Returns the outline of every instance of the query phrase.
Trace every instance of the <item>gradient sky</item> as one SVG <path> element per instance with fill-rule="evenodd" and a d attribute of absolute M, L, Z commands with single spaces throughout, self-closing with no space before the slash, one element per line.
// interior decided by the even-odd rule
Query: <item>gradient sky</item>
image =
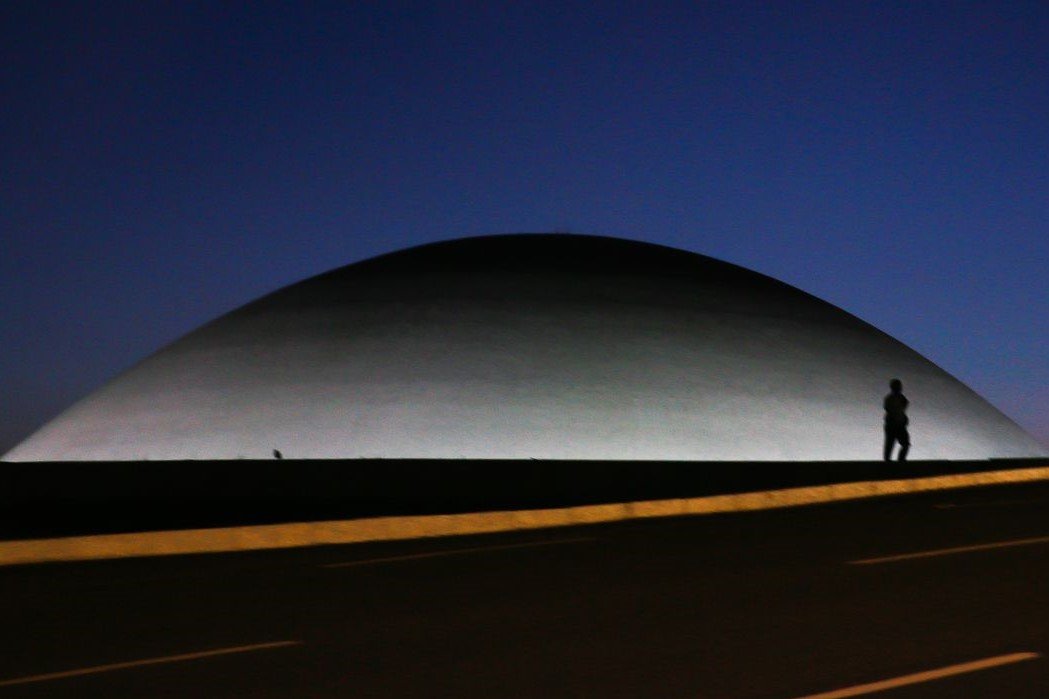
<path fill-rule="evenodd" d="M 586 2 L 85 3 L 29 1 L 0 4 L 0 395 L 0 453 L 117 372 L 214 316 L 303 277 L 405 246 L 466 235 L 551 230 L 612 235 L 671 245 L 734 262 L 794 284 L 871 322 L 948 369 L 1049 446 L 1049 4 L 1042 2 Z M 872 421 L 880 421 L 880 396 L 872 396 Z"/>

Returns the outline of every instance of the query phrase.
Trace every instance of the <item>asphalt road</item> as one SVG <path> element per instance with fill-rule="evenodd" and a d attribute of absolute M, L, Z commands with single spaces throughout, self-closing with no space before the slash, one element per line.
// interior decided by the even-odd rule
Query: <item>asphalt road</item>
<path fill-rule="evenodd" d="M 852 502 L 776 511 L 648 521 L 478 537 L 217 555 L 0 568 L 0 697 L 800 697 L 887 681 L 911 683 L 884 693 L 884 697 L 1049 697 L 1049 484 L 1031 484 Z"/>

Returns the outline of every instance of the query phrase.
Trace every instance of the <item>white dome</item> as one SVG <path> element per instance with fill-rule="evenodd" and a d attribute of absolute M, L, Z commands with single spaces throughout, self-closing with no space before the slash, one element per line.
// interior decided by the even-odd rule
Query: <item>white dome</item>
<path fill-rule="evenodd" d="M 510 235 L 458 240 L 422 246 L 344 267 L 294 284 L 219 318 L 155 354 L 67 410 L 5 456 L 9 461 L 269 458 L 276 448 L 287 458 L 376 458 L 716 460 L 864 460 L 881 458 L 882 401 L 889 379 L 899 377 L 911 402 L 912 459 L 970 459 L 1041 456 L 1046 452 L 1023 430 L 957 380 L 903 344 L 827 302 L 760 274 L 703 256 L 640 242 L 576 235 Z"/>

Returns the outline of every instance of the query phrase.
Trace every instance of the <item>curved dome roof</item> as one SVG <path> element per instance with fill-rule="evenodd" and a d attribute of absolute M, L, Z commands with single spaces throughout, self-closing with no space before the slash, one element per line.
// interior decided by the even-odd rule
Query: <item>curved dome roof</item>
<path fill-rule="evenodd" d="M 880 458 L 882 398 L 890 378 L 900 377 L 911 402 L 912 459 L 967 459 L 1037 456 L 1046 453 L 1030 436 L 976 394 L 913 350 L 846 312 L 770 277 L 701 255 L 649 244 L 601 237 L 547 234 L 482 237 L 426 245 L 347 266 L 286 287 L 219 318 L 178 340 L 80 401 L 6 455 L 8 461 L 268 458 L 276 447 L 288 458 L 461 458 L 699 460 L 836 460 Z"/>

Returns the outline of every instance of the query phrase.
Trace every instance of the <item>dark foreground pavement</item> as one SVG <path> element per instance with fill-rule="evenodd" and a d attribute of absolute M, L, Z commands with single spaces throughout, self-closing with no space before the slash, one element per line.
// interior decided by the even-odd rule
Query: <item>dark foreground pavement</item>
<path fill-rule="evenodd" d="M 221 555 L 0 568 L 0 697 L 800 697 L 984 659 L 1006 658 L 1016 662 L 891 690 L 890 697 L 1049 697 L 1049 483 L 869 500 L 779 511 L 648 521 L 478 537 Z M 866 564 L 853 562 L 899 554 L 1004 542 L 1014 545 Z M 1044 656 L 1022 660 L 1016 652 Z"/>

